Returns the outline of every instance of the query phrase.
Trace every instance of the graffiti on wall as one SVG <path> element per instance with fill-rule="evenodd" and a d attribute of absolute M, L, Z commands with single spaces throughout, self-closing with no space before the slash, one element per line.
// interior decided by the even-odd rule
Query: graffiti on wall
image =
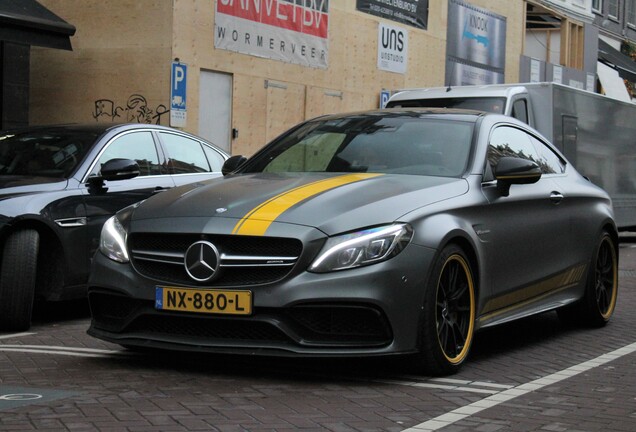
<path fill-rule="evenodd" d="M 163 117 L 166 121 L 170 118 L 164 115 L 169 113 L 169 109 L 164 104 L 159 104 L 154 110 L 148 106 L 146 98 L 142 95 L 136 94 L 132 94 L 128 99 L 125 107 L 119 106 L 112 100 L 108 99 L 100 99 L 95 101 L 93 116 L 97 122 L 104 121 L 111 121 L 109 122 L 121 121 L 150 124 L 161 124 Z"/>

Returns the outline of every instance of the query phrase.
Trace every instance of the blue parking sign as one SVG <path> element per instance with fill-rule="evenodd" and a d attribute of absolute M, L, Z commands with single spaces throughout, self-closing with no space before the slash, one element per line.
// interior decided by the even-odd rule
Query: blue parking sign
<path fill-rule="evenodd" d="M 170 97 L 171 101 L 170 116 L 170 125 L 177 127 L 185 127 L 187 118 L 186 99 L 187 94 L 186 90 L 187 78 L 187 65 L 179 62 L 172 62 L 171 81 L 171 88 Z"/>
<path fill-rule="evenodd" d="M 381 109 L 385 108 L 386 105 L 389 100 L 390 96 L 390 92 L 387 90 L 382 90 L 380 96 L 380 107 Z"/>

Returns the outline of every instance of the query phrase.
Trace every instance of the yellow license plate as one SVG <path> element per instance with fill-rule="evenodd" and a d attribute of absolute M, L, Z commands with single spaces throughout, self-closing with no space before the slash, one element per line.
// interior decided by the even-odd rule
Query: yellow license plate
<path fill-rule="evenodd" d="M 168 287 L 156 286 L 155 308 L 161 310 L 181 311 L 202 313 L 217 314 L 248 315 L 252 313 L 252 295 L 251 291 L 243 290 L 227 290 L 199 289 Z"/>

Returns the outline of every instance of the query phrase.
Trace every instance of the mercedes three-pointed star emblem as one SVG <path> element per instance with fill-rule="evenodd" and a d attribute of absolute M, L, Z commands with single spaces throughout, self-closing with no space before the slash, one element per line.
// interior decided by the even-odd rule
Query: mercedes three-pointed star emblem
<path fill-rule="evenodd" d="M 191 278 L 198 282 L 207 282 L 214 278 L 217 273 L 220 259 L 218 250 L 213 244 L 207 241 L 199 241 L 192 244 L 186 251 L 184 259 L 184 263 L 186 271 Z"/>

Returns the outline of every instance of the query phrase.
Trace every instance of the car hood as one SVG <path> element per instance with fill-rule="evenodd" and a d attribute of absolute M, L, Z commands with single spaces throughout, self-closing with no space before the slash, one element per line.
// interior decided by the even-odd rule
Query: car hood
<path fill-rule="evenodd" d="M 196 183 L 165 192 L 147 200 L 135 210 L 132 221 L 162 218 L 176 219 L 181 218 L 232 219 L 232 234 L 264 235 L 272 224 L 290 224 L 314 227 L 328 234 L 332 234 L 362 227 L 394 222 L 407 213 L 421 207 L 466 193 L 469 187 L 465 179 L 405 175 L 321 173 L 315 174 L 265 174 L 261 173 L 230 176 L 203 183 Z"/>
<path fill-rule="evenodd" d="M 0 198 L 4 198 L 8 196 L 17 195 L 40 192 L 47 192 L 63 190 L 67 185 L 67 180 L 63 179 L 47 177 L 2 175 L 0 178 Z"/>

